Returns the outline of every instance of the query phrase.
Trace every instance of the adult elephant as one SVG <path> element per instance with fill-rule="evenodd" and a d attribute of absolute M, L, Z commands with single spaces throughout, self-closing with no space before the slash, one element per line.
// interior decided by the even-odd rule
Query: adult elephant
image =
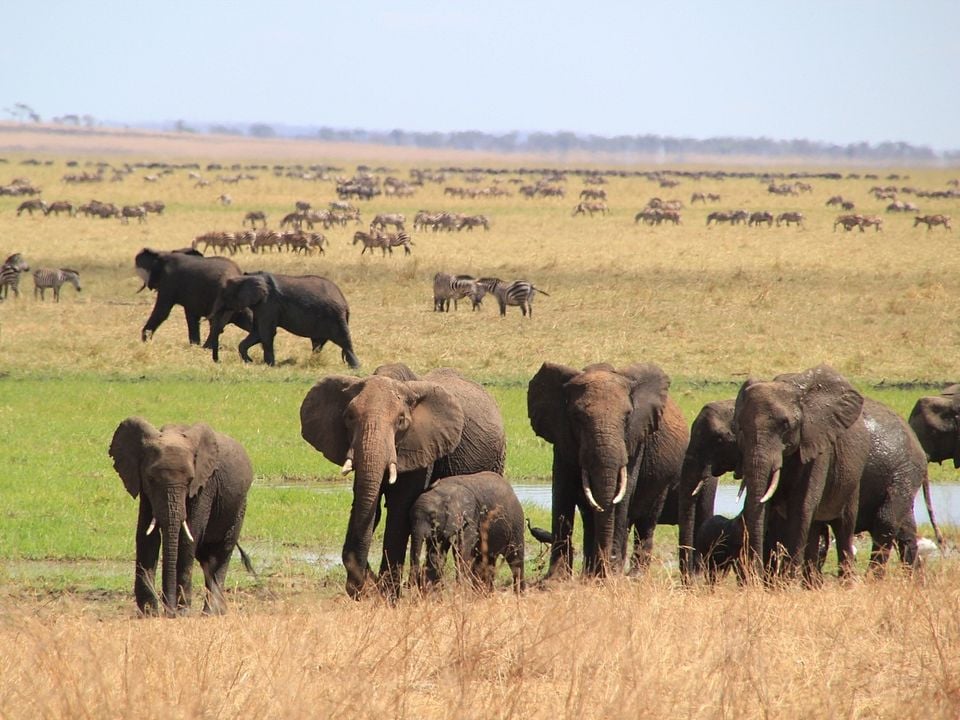
<path fill-rule="evenodd" d="M 211 336 L 209 344 L 216 360 L 218 352 L 219 335 L 228 320 L 240 313 L 252 312 L 253 317 L 251 333 L 239 343 L 239 353 L 245 362 L 251 362 L 248 349 L 262 343 L 265 364 L 275 365 L 274 341 L 278 327 L 295 335 L 310 338 L 315 352 L 319 351 L 328 340 L 341 347 L 343 360 L 352 368 L 359 368 L 359 361 L 354 353 L 349 327 L 349 306 L 339 287 L 327 278 L 316 276 L 293 276 L 274 274 L 267 272 L 256 272 L 223 278 L 211 312 Z"/>
<path fill-rule="evenodd" d="M 703 523 L 713 516 L 719 476 L 738 470 L 739 452 L 732 426 L 734 413 L 735 399 L 707 403 L 701 410 L 691 426 L 690 439 L 683 461 L 678 496 L 679 563 L 682 577 L 685 582 L 702 569 L 701 555 L 694 542 Z"/>
<path fill-rule="evenodd" d="M 190 344 L 200 344 L 200 318 L 210 316 L 221 284 L 225 278 L 241 275 L 241 270 L 232 260 L 218 257 L 206 258 L 192 248 L 167 252 L 145 248 L 135 256 L 135 267 L 146 288 L 157 291 L 157 298 L 152 312 L 142 329 L 141 336 L 145 343 L 169 315 L 175 305 L 183 305 Z M 252 329 L 252 315 L 248 312 L 239 312 L 225 318 L 224 323 L 231 322 L 248 331 Z"/>
<path fill-rule="evenodd" d="M 191 601 L 193 560 L 197 560 L 202 567 L 206 589 L 204 613 L 220 614 L 226 611 L 223 586 L 232 551 L 237 544 L 245 513 L 247 493 L 254 479 L 251 463 L 243 447 L 236 441 L 202 423 L 191 425 L 167 424 L 158 430 L 142 417 L 130 417 L 120 423 L 112 438 L 109 453 L 127 491 L 140 502 L 136 534 L 136 569 L 134 591 L 138 607 L 142 613 L 156 612 L 158 607 L 155 585 L 155 572 L 162 543 L 163 549 L 162 601 L 165 614 L 172 616 L 189 608 Z M 241 549 L 245 565 L 250 569 L 249 561 Z"/>
<path fill-rule="evenodd" d="M 378 367 L 372 376 L 363 379 L 336 375 L 323 378 L 307 393 L 300 410 L 302 437 L 332 462 L 343 466 L 343 473 L 355 472 L 352 505 L 341 558 L 347 571 L 346 590 L 351 597 L 358 598 L 369 589 L 375 579 L 367 561 L 382 495 L 386 503 L 386 523 L 379 579 L 383 590 L 391 597 L 397 597 L 411 531 L 410 512 L 415 500 L 436 479 L 485 471 L 503 473 L 506 445 L 502 417 L 494 399 L 479 385 L 468 380 L 452 369 L 433 370 L 420 379 L 402 363 Z"/>
<path fill-rule="evenodd" d="M 573 556 L 571 540 L 575 507 L 579 509 L 583 525 L 584 573 L 591 576 L 623 571 L 630 528 L 637 534 L 630 572 L 640 572 L 648 563 L 653 541 L 653 533 L 670 489 L 677 486 L 689 432 L 679 408 L 668 394 L 669 377 L 654 364 L 635 364 L 619 370 L 608 364 L 591 365 L 582 370 L 545 362 L 528 385 L 528 414 L 534 433 L 554 445 L 552 472 L 552 545 L 548 577 L 571 573 Z"/>

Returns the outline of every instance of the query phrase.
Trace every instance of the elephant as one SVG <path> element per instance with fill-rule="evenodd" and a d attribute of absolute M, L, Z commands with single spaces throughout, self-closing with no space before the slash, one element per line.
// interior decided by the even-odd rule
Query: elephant
<path fill-rule="evenodd" d="M 640 573 L 649 562 L 654 529 L 666 504 L 669 491 L 677 487 L 689 433 L 681 411 L 668 393 L 670 379 L 654 364 L 635 364 L 619 370 L 608 364 L 594 364 L 581 370 L 553 363 L 544 363 L 528 385 L 528 414 L 534 433 L 553 445 L 552 484 L 552 542 L 548 579 L 572 572 L 573 559 L 572 535 L 575 507 L 579 509 L 583 526 L 584 575 L 602 576 L 623 571 L 630 529 L 634 530 L 635 540 L 630 573 Z"/>
<path fill-rule="evenodd" d="M 476 587 L 492 591 L 497 557 L 502 556 L 511 568 L 514 592 L 522 591 L 524 572 L 524 516 L 522 507 L 510 483 L 497 473 L 483 472 L 467 475 L 450 476 L 439 480 L 417 498 L 411 511 L 411 578 L 422 588 L 433 585 L 441 579 L 447 553 L 452 547 L 459 578 L 470 578 Z M 420 563 L 423 546 L 426 545 L 426 572 L 421 572 Z"/>
<path fill-rule="evenodd" d="M 701 527 L 713 514 L 719 476 L 737 471 L 739 463 L 739 451 L 732 427 L 735 399 L 706 403 L 691 425 L 690 439 L 683 461 L 678 496 L 679 563 L 682 577 L 685 582 L 702 569 L 700 552 L 696 548 L 694 541 Z"/>
<path fill-rule="evenodd" d="M 379 578 L 380 589 L 390 598 L 397 598 L 410 534 L 410 511 L 415 501 L 431 482 L 445 477 L 486 471 L 502 473 L 505 461 L 505 437 L 502 417 L 494 399 L 480 386 L 451 369 L 437 369 L 420 378 L 405 365 L 398 363 L 377 368 L 372 376 L 366 378 L 332 375 L 319 380 L 308 392 L 300 408 L 302 437 L 332 462 L 343 466 L 343 474 L 355 471 L 352 506 L 341 557 L 347 572 L 346 591 L 355 600 L 372 589 L 374 577 L 367 562 L 373 531 L 379 517 L 381 495 L 386 499 L 386 522 Z"/>
<path fill-rule="evenodd" d="M 779 375 L 772 381 L 747 380 L 742 387 L 736 402 L 733 425 L 742 457 L 743 482 L 747 493 L 743 511 L 751 562 L 758 562 L 764 546 L 764 530 L 774 522 L 783 524 L 778 530 L 786 555 L 785 569 L 792 574 L 801 569 L 808 580 L 817 575 L 816 523 L 829 523 L 836 538 L 841 578 L 853 574 L 853 533 L 868 530 L 873 538 L 870 569 L 881 573 L 891 548 L 896 545 L 905 563 L 912 567 L 917 563 L 916 536 L 913 502 L 918 489 L 927 485 L 925 456 L 917 438 L 902 418 L 877 401 L 863 398 L 838 372 L 824 364 L 800 373 Z M 765 523 L 765 507 L 771 506 L 776 514 Z"/>
<path fill-rule="evenodd" d="M 167 318 L 174 305 L 183 305 L 190 344 L 200 344 L 200 317 L 210 317 L 222 280 L 226 278 L 241 275 L 241 270 L 233 261 L 221 257 L 205 258 L 196 250 L 184 249 L 167 252 L 145 248 L 135 256 L 136 271 L 144 283 L 140 290 L 146 288 L 157 291 L 157 298 L 152 312 L 142 329 L 141 338 L 145 343 Z M 248 331 L 252 330 L 252 312 L 235 313 L 223 322 L 231 322 Z"/>
<path fill-rule="evenodd" d="M 231 555 L 238 541 L 245 513 L 248 492 L 253 480 L 253 471 L 249 457 L 240 443 L 202 423 L 190 425 L 166 424 L 158 430 L 144 418 L 130 417 L 121 422 L 114 433 L 109 450 L 115 468 L 131 496 L 140 499 L 136 536 L 136 567 L 134 593 L 140 613 L 151 614 L 159 610 L 154 576 L 162 543 L 163 549 L 162 601 L 164 613 L 169 616 L 187 612 L 191 604 L 193 560 L 197 560 L 202 568 L 206 590 L 203 612 L 209 614 L 224 614 L 226 609 L 223 587 Z M 252 572 L 249 557 L 240 549 L 245 566 Z"/>
<path fill-rule="evenodd" d="M 265 364 L 275 366 L 274 340 L 278 328 L 284 329 L 295 335 L 310 338 L 315 352 L 319 351 L 328 340 L 342 348 L 342 358 L 352 368 L 359 368 L 359 361 L 354 353 L 349 328 L 349 306 L 339 287 L 327 278 L 316 276 L 292 276 L 259 272 L 223 278 L 211 313 L 212 323 L 210 345 L 216 361 L 219 335 L 227 319 L 241 312 L 253 312 L 252 328 L 246 338 L 240 342 L 239 351 L 244 362 L 250 362 L 249 348 L 262 343 Z"/>

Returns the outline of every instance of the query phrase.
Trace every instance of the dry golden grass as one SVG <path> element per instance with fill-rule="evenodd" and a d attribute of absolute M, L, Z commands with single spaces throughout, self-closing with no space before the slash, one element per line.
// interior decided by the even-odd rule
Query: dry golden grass
<path fill-rule="evenodd" d="M 403 600 L 399 606 L 294 597 L 279 603 L 235 596 L 232 614 L 221 619 L 135 620 L 128 613 L 90 607 L 67 599 L 5 611 L 0 617 L 0 715 L 19 718 L 142 717 L 145 708 L 162 717 L 611 718 L 662 717 L 717 718 L 957 718 L 960 707 L 960 571 L 953 563 L 929 569 L 924 583 L 895 574 L 885 580 L 842 587 L 832 581 L 818 591 L 741 589 L 731 584 L 715 589 L 682 590 L 656 573 L 645 580 L 593 586 L 571 583 L 548 592 L 530 591 L 518 599 L 507 592 L 484 598 L 452 593 L 437 601 Z"/>

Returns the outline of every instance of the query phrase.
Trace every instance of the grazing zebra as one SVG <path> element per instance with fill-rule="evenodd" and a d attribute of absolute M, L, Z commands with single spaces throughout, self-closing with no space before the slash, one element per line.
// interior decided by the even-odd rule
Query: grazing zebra
<path fill-rule="evenodd" d="M 387 225 L 393 225 L 397 231 L 401 232 L 405 230 L 405 224 L 406 220 L 405 215 L 398 213 L 392 214 L 377 214 L 372 221 L 370 226 L 372 230 L 380 229 L 384 231 Z"/>
<path fill-rule="evenodd" d="M 257 222 L 262 222 L 265 229 L 266 225 L 266 214 L 262 211 L 251 211 L 246 213 L 242 223 L 245 226 L 248 221 L 250 224 L 251 228 L 255 228 Z"/>
<path fill-rule="evenodd" d="M 587 215 L 587 212 L 591 218 L 596 212 L 606 215 L 609 211 L 608 207 L 605 202 L 601 201 L 590 202 L 586 201 L 580 201 L 575 207 L 571 216 L 575 216 L 579 214 Z"/>
<path fill-rule="evenodd" d="M 842 215 L 837 217 L 834 223 L 833 229 L 835 232 L 838 226 L 843 226 L 844 230 L 849 232 L 854 227 L 858 227 L 862 233 L 864 229 L 862 222 L 863 218 L 859 215 Z"/>
<path fill-rule="evenodd" d="M 507 284 L 497 278 L 482 278 L 476 282 L 495 296 L 498 300 L 501 316 L 505 316 L 507 306 L 520 306 L 523 316 L 532 316 L 532 302 L 536 292 L 549 296 L 546 292 L 536 287 L 528 281 L 520 280 Z"/>
<path fill-rule="evenodd" d="M 128 224 L 131 217 L 135 217 L 138 219 L 138 223 L 145 223 L 147 220 L 147 211 L 141 206 L 124 206 L 121 210 L 120 215 L 121 223 Z"/>
<path fill-rule="evenodd" d="M 48 215 L 52 213 L 58 216 L 62 212 L 67 212 L 71 217 L 75 215 L 75 209 L 73 204 L 68 201 L 55 201 L 47 206 L 44 210 L 44 214 Z"/>
<path fill-rule="evenodd" d="M 769 211 L 757 211 L 750 214 L 748 221 L 748 226 L 754 226 L 758 227 L 763 223 L 767 223 L 769 228 L 773 225 L 774 217 Z"/>
<path fill-rule="evenodd" d="M 158 215 L 162 215 L 166 207 L 164 202 L 160 201 L 146 201 L 141 204 L 141 207 L 148 213 L 153 213 Z"/>
<path fill-rule="evenodd" d="M 799 212 L 784 212 L 777 216 L 776 221 L 778 228 L 782 223 L 787 225 L 788 227 L 792 224 L 796 224 L 800 227 L 802 227 L 804 223 L 804 215 Z"/>
<path fill-rule="evenodd" d="M 18 207 L 16 213 L 18 217 L 26 210 L 32 217 L 34 210 L 46 213 L 47 207 L 46 203 L 40 199 L 32 199 L 22 202 Z"/>
<path fill-rule="evenodd" d="M 458 275 L 454 276 L 443 272 L 437 272 L 434 277 L 433 285 L 434 289 L 434 311 L 449 312 L 450 301 L 453 300 L 455 311 L 459 300 L 470 296 L 473 310 L 480 310 L 482 298 L 486 291 L 478 285 L 477 280 L 469 275 Z"/>
<path fill-rule="evenodd" d="M 29 266 L 20 253 L 14 253 L 6 259 L 0 269 L 0 299 L 6 298 L 12 288 L 15 297 L 19 297 L 19 287 L 20 277 L 23 272 L 29 271 Z"/>
<path fill-rule="evenodd" d="M 882 230 L 883 219 L 881 217 L 874 215 L 870 215 L 868 216 L 862 216 L 860 224 L 862 230 L 868 227 L 873 226 L 877 232 Z"/>
<path fill-rule="evenodd" d="M 45 268 L 40 268 L 33 272 L 35 298 L 38 294 L 43 301 L 46 288 L 52 288 L 55 301 L 59 303 L 61 286 L 68 282 L 72 284 L 79 293 L 82 290 L 79 277 L 79 272 L 68 268 L 53 269 Z"/>
<path fill-rule="evenodd" d="M 923 223 L 927 225 L 928 230 L 930 230 L 937 225 L 943 225 L 948 230 L 952 230 L 950 223 L 951 217 L 941 214 L 932 215 L 915 216 L 914 228 Z"/>
<path fill-rule="evenodd" d="M 353 244 L 355 245 L 359 242 L 363 243 L 361 255 L 365 254 L 366 250 L 370 249 L 372 254 L 374 249 L 378 248 L 382 249 L 382 253 L 385 257 L 390 246 L 387 238 L 377 233 L 369 233 L 362 231 L 356 231 L 353 238 Z"/>

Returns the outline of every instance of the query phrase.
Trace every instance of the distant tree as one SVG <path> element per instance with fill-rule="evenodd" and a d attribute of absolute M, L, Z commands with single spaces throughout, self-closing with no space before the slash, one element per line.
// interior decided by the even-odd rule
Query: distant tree
<path fill-rule="evenodd" d="M 185 121 L 180 119 L 175 122 L 174 128 L 175 132 L 182 133 L 194 133 L 195 129 L 187 125 Z"/>
<path fill-rule="evenodd" d="M 214 124 L 209 127 L 209 132 L 213 134 L 234 135 L 239 135 L 243 133 L 239 129 L 220 124 Z"/>
<path fill-rule="evenodd" d="M 268 138 L 275 137 L 276 133 L 272 126 L 264 123 L 254 123 L 249 128 L 249 134 L 254 137 L 263 138 Z"/>

